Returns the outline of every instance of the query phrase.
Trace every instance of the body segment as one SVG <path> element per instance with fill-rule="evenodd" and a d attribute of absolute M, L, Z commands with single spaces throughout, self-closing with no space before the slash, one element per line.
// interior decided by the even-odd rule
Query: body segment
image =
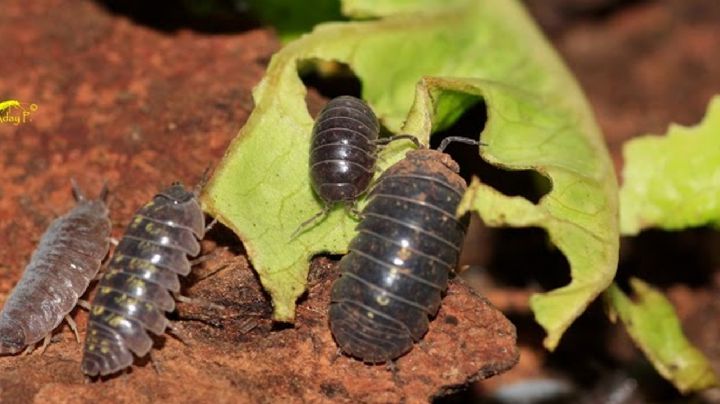
<path fill-rule="evenodd" d="M 42 237 L 25 270 L 22 277 L 5 303 L 0 314 L 0 354 L 12 354 L 20 351 L 27 346 L 31 346 L 49 336 L 75 306 L 97 273 L 108 251 L 111 225 L 104 200 L 107 190 L 103 190 L 100 199 L 88 200 L 76 189 L 77 205 L 67 213 L 53 221 Z"/>
<path fill-rule="evenodd" d="M 146 355 L 152 347 L 152 340 L 147 331 L 161 335 L 169 324 L 164 313 L 175 309 L 175 302 L 170 292 L 178 292 L 180 288 L 178 276 L 189 274 L 191 266 L 187 256 L 200 253 L 199 239 L 204 236 L 205 228 L 204 215 L 194 194 L 175 183 L 135 213 L 111 259 L 106 272 L 99 283 L 97 293 L 92 303 L 82 363 L 82 371 L 89 376 L 106 375 L 122 370 L 133 363 L 133 354 L 139 357 Z"/>
<path fill-rule="evenodd" d="M 394 359 L 407 352 L 427 331 L 430 317 L 435 315 L 440 305 L 442 294 L 447 286 L 449 272 L 454 270 L 465 234 L 467 224 L 456 219 L 455 212 L 467 185 L 458 174 L 458 166 L 448 155 L 438 151 L 424 149 L 409 152 L 405 158 L 387 170 L 369 194 L 369 201 L 362 213 L 363 218 L 357 229 L 359 233 L 351 242 L 348 253 L 340 262 L 341 277 L 333 284 L 330 311 L 330 325 L 336 341 L 345 353 L 370 363 L 379 363 Z"/>

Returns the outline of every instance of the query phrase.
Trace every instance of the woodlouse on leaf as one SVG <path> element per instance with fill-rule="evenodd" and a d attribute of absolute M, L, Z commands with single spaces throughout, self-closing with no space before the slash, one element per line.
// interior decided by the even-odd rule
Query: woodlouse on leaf
<path fill-rule="evenodd" d="M 429 318 L 436 314 L 447 285 L 449 273 L 455 269 L 468 222 L 456 219 L 455 213 L 466 188 L 466 183 L 458 174 L 459 168 L 456 162 L 443 151 L 449 142 L 456 141 L 478 145 L 477 141 L 465 138 L 447 137 L 436 150 L 422 149 L 408 152 L 405 158 L 385 171 L 368 195 L 369 202 L 361 213 L 362 219 L 357 228 L 358 233 L 349 245 L 349 253 L 340 260 L 341 277 L 333 284 L 329 317 L 331 329 L 336 341 L 343 352 L 369 363 L 380 363 L 392 360 L 406 353 L 428 330 Z"/>
<path fill-rule="evenodd" d="M 179 183 L 175 183 L 155 196 L 151 201 L 137 211 L 115 251 L 99 284 L 91 308 L 81 368 L 85 374 L 91 376 L 112 374 L 131 365 L 133 361 L 133 353 L 139 357 L 146 355 L 151 349 L 153 342 L 146 330 L 160 336 L 170 324 L 164 312 L 174 311 L 175 301 L 170 292 L 179 292 L 180 286 L 178 275 L 186 276 L 192 268 L 187 255 L 194 256 L 201 252 L 198 239 L 202 239 L 206 231 L 204 216 L 195 193 L 188 191 Z"/>
<path fill-rule="evenodd" d="M 14 354 L 26 347 L 30 348 L 43 339 L 43 349 L 48 345 L 53 330 L 65 319 L 73 330 L 78 341 L 79 337 L 74 323 L 69 314 L 96 275 L 109 249 L 109 239 L 111 226 L 105 201 L 108 191 L 105 185 L 102 190 L 98 199 L 87 199 L 73 180 L 73 190 L 77 203 L 75 207 L 62 216 L 54 220 L 43 235 L 24 272 L 22 277 L 7 300 L 0 314 L 0 354 Z"/>
<path fill-rule="evenodd" d="M 356 201 L 367 189 L 375 173 L 378 147 L 400 139 L 409 139 L 419 146 L 418 140 L 413 136 L 404 134 L 378 140 L 380 127 L 377 117 L 366 103 L 358 98 L 350 96 L 341 96 L 330 100 L 317 117 L 312 132 L 309 163 L 311 184 L 313 189 L 323 202 L 322 210 L 301 224 L 291 237 L 297 235 L 317 220 L 327 215 L 332 206 L 338 203 L 344 203 L 346 208 L 354 211 Z"/>

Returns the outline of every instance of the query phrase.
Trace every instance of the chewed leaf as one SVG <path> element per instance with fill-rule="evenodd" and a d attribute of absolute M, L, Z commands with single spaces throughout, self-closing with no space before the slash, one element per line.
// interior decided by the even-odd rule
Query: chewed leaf
<path fill-rule="evenodd" d="M 544 344 L 552 350 L 568 326 L 611 282 L 615 273 L 618 252 L 617 207 L 614 192 L 615 186 L 605 150 L 594 142 L 593 136 L 598 136 L 597 132 L 587 131 L 580 125 L 582 112 L 565 109 L 524 93 L 491 86 L 483 89 L 488 108 L 488 121 L 482 140 L 489 145 L 481 153 L 487 160 L 506 167 L 519 168 L 533 168 L 547 175 L 552 181 L 552 191 L 536 205 L 523 198 L 506 196 L 476 179 L 472 182 L 458 212 L 476 211 L 489 226 L 542 227 L 547 231 L 552 241 L 566 255 L 571 267 L 571 282 L 564 287 L 532 297 L 531 304 L 536 320 L 549 332 Z M 528 270 L 542 271 L 543 267 Z"/>
<path fill-rule="evenodd" d="M 639 279 L 631 279 L 630 284 L 635 295 L 633 300 L 624 294 L 617 285 L 612 285 L 605 293 L 605 299 L 612 318 L 619 317 L 624 324 L 629 334 L 650 360 L 661 375 L 670 381 L 682 392 L 698 391 L 719 385 L 718 379 L 711 366 L 703 354 L 690 344 L 683 334 L 680 323 L 672 305 L 661 293 Z"/>
<path fill-rule="evenodd" d="M 508 225 L 521 218 L 535 226 L 527 217 L 543 215 L 554 220 L 548 226 L 573 266 L 574 283 L 556 293 L 538 296 L 532 302 L 539 321 L 548 331 L 547 347 L 554 347 L 567 326 L 613 278 L 617 257 L 616 187 L 610 161 L 590 111 L 575 81 L 517 1 L 452 1 L 423 9 L 409 6 L 415 13 L 400 16 L 393 7 L 410 4 L 407 0 L 389 1 L 388 17 L 373 21 L 325 24 L 288 45 L 273 57 L 264 79 L 254 91 L 255 109 L 229 148 L 202 196 L 206 210 L 240 235 L 263 284 L 273 298 L 276 320 L 292 321 L 296 299 L 305 289 L 309 258 L 320 252 L 345 253 L 356 223 L 340 207 L 319 224 L 292 241 L 288 239 L 299 224 L 322 208 L 311 189 L 307 165 L 312 122 L 304 101 L 306 90 L 297 74 L 298 65 L 310 60 L 332 60 L 348 64 L 362 82 L 363 95 L 390 132 L 415 134 L 426 145 L 432 132 L 447 126 L 481 97 L 487 105 L 489 118 L 483 137 L 483 157 L 491 163 L 512 169 L 533 168 L 550 177 L 555 187 L 538 206 L 519 200 L 514 213 L 502 210 L 515 199 L 493 194 L 498 207 L 477 209 L 485 219 Z M 381 169 L 401 158 L 411 143 L 398 141 L 383 151 Z M 474 196 L 465 203 L 468 208 L 493 190 L 475 189 Z M 345 4 L 370 4 L 359 0 Z"/>
<path fill-rule="evenodd" d="M 655 227 L 672 230 L 704 225 L 720 226 L 720 96 L 716 96 L 710 103 L 705 119 L 695 127 L 670 126 L 666 136 L 645 136 L 630 140 L 624 147 L 623 185 L 620 192 L 621 212 L 621 229 L 623 234 L 636 234 L 644 228 Z"/>

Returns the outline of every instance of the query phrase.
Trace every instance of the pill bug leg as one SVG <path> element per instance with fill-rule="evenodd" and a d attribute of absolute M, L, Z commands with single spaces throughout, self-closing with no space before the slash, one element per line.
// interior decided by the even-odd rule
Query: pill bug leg
<path fill-rule="evenodd" d="M 183 295 L 177 294 L 172 294 L 176 301 L 183 303 L 216 310 L 225 310 L 226 307 L 199 297 L 191 297 Z"/>
<path fill-rule="evenodd" d="M 189 337 L 172 322 L 168 322 L 167 329 L 168 334 L 172 336 L 186 346 L 192 346 L 188 341 L 190 340 Z"/>
<path fill-rule="evenodd" d="M 52 336 L 51 334 L 47 334 L 43 339 L 42 345 L 40 350 L 40 354 L 43 355 L 46 351 L 52 340 Z"/>
<path fill-rule="evenodd" d="M 391 360 L 387 362 L 386 367 L 387 371 L 391 373 L 394 384 L 399 387 L 404 385 L 404 383 L 401 377 L 400 376 L 400 370 L 395 360 Z"/>
<path fill-rule="evenodd" d="M 349 204 L 345 204 L 345 209 L 348 215 L 354 218 L 355 220 L 360 221 L 362 218 L 362 212 L 358 209 L 357 204 L 358 203 L 347 203 Z"/>
<path fill-rule="evenodd" d="M 324 204 L 322 210 L 318 212 L 314 215 L 299 225 L 299 227 L 290 235 L 290 241 L 294 239 L 299 235 L 304 232 L 318 224 L 327 217 L 328 214 L 331 209 L 331 205 L 327 204 Z"/>
<path fill-rule="evenodd" d="M 75 337 L 78 344 L 80 344 L 81 343 L 79 333 L 77 327 L 77 325 L 70 315 L 69 314 L 64 317 L 65 322 L 66 322 L 73 333 Z"/>

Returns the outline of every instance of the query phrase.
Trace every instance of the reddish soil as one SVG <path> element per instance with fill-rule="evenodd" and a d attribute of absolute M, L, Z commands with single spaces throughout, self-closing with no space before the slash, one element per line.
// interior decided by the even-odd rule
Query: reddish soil
<path fill-rule="evenodd" d="M 185 29 L 163 32 L 122 17 L 91 1 L 33 3 L 14 1 L 3 3 L 0 18 L 0 35 L 10 46 L 3 49 L 2 97 L 19 99 L 27 111 L 33 103 L 39 107 L 25 124 L 0 126 L 0 229 L 8 241 L 0 253 L 0 302 L 4 300 L 17 281 L 42 232 L 52 219 L 73 205 L 69 180 L 72 176 L 93 195 L 107 179 L 112 191 L 111 211 L 115 237 L 119 237 L 131 214 L 159 189 L 178 179 L 194 185 L 208 166 L 217 162 L 252 108 L 251 89 L 259 80 L 267 61 L 279 45 L 270 29 L 249 29 L 227 34 L 211 34 Z M 182 304 L 174 315 L 185 343 L 169 337 L 159 337 L 152 357 L 159 373 L 145 357 L 129 373 L 88 384 L 79 370 L 81 351 L 66 326 L 61 327 L 46 352 L 0 358 L 0 402 L 152 402 L 395 401 L 424 402 L 512 368 L 518 359 L 514 326 L 494 307 L 459 280 L 452 282 L 443 306 L 424 341 L 395 364 L 395 372 L 339 355 L 326 322 L 330 286 L 337 274 L 335 263 L 324 259 L 315 260 L 309 293 L 299 306 L 295 326 L 274 325 L 270 320 L 271 308 L 243 254 L 242 244 L 220 225 L 204 242 L 204 252 L 222 251 L 186 280 L 185 293 L 226 306 L 222 311 Z M 74 315 L 83 334 L 87 319 L 87 314 L 78 309 Z M 224 266 L 221 271 L 205 280 L 202 276 Z M 309 98 L 316 104 L 323 101 L 316 95 Z"/>
<path fill-rule="evenodd" d="M 566 280 L 566 263 L 537 230 L 487 230 L 478 224 L 473 237 L 487 247 L 463 259 L 476 270 L 467 272 L 469 282 L 512 320 L 514 328 L 493 306 L 459 281 L 454 282 L 424 342 L 398 362 L 396 373 L 337 355 L 326 322 L 329 284 L 337 274 L 334 262 L 322 258 L 314 262 L 308 296 L 299 303 L 296 327 L 281 327 L 270 322 L 270 306 L 246 261 L 239 241 L 220 227 L 203 244 L 205 252 L 227 247 L 186 281 L 186 293 L 226 306 L 220 311 L 182 304 L 172 318 L 178 321 L 187 345 L 171 337 L 160 338 L 153 357 L 161 373 L 145 358 L 129 373 L 97 383 L 86 383 L 79 371 L 80 350 L 66 327 L 61 328 L 46 353 L 0 358 L 0 402 L 120 402 L 355 401 L 422 401 L 508 369 L 518 360 L 514 345 L 517 326 L 520 360 L 511 372 L 486 380 L 446 400 L 459 402 L 491 396 L 511 384 L 540 379 L 570 384 L 573 394 L 603 402 L 622 386 L 637 382 L 629 402 L 677 400 L 677 393 L 656 375 L 620 327 L 610 325 L 596 304 L 571 328 L 555 354 L 541 349 L 542 333 L 530 314 L 526 299 L 532 292 L 558 286 Z M 133 211 L 174 179 L 195 184 L 206 166 L 216 163 L 252 108 L 251 87 L 258 82 L 268 61 L 280 45 L 272 30 L 250 21 L 225 19 L 218 25 L 196 23 L 173 14 L 146 18 L 131 17 L 89 0 L 71 2 L 7 0 L 0 7 L 0 36 L 3 40 L 0 101 L 11 98 L 39 105 L 27 125 L 0 124 L 0 229 L 6 242 L 0 252 L 0 302 L 4 301 L 49 222 L 73 204 L 68 178 L 74 177 L 92 195 L 108 180 L 113 192 L 111 208 L 115 236 L 119 236 Z M 640 133 L 663 133 L 670 122 L 692 124 L 700 121 L 710 97 L 720 92 L 720 8 L 715 0 L 620 1 L 616 0 L 527 0 L 531 9 L 576 74 L 596 112 L 618 170 L 622 167 L 621 142 Z M 668 291 L 692 341 L 700 346 L 720 371 L 720 352 L 717 348 L 720 281 L 717 232 L 703 229 L 673 234 L 650 232 L 623 243 L 619 277 L 638 275 Z M 82 336 L 87 316 L 80 310 L 75 314 Z M 318 110 L 321 99 L 311 92 L 310 110 Z M 228 266 L 208 279 L 202 277 L 223 265 Z M 694 399 L 714 400 L 712 392 Z M 539 274 L 527 269 L 546 268 Z"/>

